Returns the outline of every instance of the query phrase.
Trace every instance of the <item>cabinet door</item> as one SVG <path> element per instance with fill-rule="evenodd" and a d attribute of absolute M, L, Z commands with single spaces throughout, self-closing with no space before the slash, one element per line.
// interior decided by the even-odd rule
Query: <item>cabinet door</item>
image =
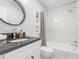
<path fill-rule="evenodd" d="M 0 59 L 4 59 L 4 55 L 0 55 Z"/>
<path fill-rule="evenodd" d="M 40 49 L 36 49 L 32 52 L 31 53 L 26 59 L 40 59 Z"/>
<path fill-rule="evenodd" d="M 31 56 L 31 59 L 40 59 L 40 49 L 36 49 L 38 50 L 35 50 Z"/>

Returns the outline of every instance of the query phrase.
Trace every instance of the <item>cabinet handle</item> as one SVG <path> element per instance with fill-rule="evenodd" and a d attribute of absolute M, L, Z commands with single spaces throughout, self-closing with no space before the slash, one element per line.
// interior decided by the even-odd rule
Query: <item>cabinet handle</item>
<path fill-rule="evenodd" d="M 32 59 L 34 59 L 34 56 L 31 56 Z"/>

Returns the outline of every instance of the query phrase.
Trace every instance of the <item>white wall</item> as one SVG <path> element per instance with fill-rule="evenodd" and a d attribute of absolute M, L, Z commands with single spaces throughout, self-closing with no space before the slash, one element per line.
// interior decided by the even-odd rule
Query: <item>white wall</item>
<path fill-rule="evenodd" d="M 47 41 L 54 41 L 66 43 L 72 43 L 73 40 L 78 39 L 75 37 L 77 37 L 76 33 L 77 27 L 77 15 L 76 10 L 75 6 L 76 8 L 76 3 L 72 3 L 74 4 L 71 4 L 58 8 L 51 10 L 50 9 L 47 13 L 46 11 L 46 25 L 47 29 L 46 27 L 47 35 L 46 33 L 47 37 Z"/>
<path fill-rule="evenodd" d="M 40 5 L 40 3 L 37 0 L 21 0 L 24 1 L 25 5 L 24 7 L 26 8 L 26 19 L 25 19 L 25 22 L 22 25 L 19 26 L 10 26 L 2 22 L 2 21 L 0 21 L 0 33 L 3 33 L 4 32 L 5 33 L 5 32 L 13 32 L 14 28 L 17 28 L 17 31 L 19 31 L 21 29 L 26 32 L 26 34 L 27 36 L 35 36 L 36 33 L 35 32 L 36 31 L 36 25 L 35 22 L 36 22 L 36 12 L 40 12 L 40 11 L 43 11 L 45 9 L 42 7 L 42 5 Z M 5 7 L 6 8 L 8 7 L 8 10 L 7 13 L 8 13 L 8 16 L 12 17 L 12 20 L 14 20 L 16 18 L 16 19 L 21 19 L 19 17 L 22 17 L 21 13 L 22 14 L 21 10 L 17 6 L 15 3 L 10 0 L 0 0 L 0 7 Z M 18 15 L 19 17 L 17 17 L 15 15 Z M 5 16 L 7 15 L 4 14 Z M 10 11 L 8 12 L 8 11 Z M 14 18 L 13 18 L 14 17 Z"/>

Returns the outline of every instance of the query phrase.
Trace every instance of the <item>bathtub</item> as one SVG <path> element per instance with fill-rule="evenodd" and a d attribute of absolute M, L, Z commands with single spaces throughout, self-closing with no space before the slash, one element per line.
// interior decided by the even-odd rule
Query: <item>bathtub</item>
<path fill-rule="evenodd" d="M 51 58 L 54 59 L 79 59 L 79 49 L 74 46 L 72 46 L 68 44 L 61 43 L 57 42 L 49 42 L 51 41 L 47 42 L 47 46 L 55 50 L 55 53 L 53 57 Z"/>

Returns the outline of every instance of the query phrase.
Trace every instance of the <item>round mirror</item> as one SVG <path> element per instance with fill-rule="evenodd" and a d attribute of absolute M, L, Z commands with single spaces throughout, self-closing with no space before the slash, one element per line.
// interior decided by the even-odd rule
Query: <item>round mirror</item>
<path fill-rule="evenodd" d="M 25 10 L 22 4 L 19 0 L 1 0 L 0 3 L 0 20 L 7 24 L 14 26 L 15 26 L 19 25 L 23 23 L 26 17 Z"/>

